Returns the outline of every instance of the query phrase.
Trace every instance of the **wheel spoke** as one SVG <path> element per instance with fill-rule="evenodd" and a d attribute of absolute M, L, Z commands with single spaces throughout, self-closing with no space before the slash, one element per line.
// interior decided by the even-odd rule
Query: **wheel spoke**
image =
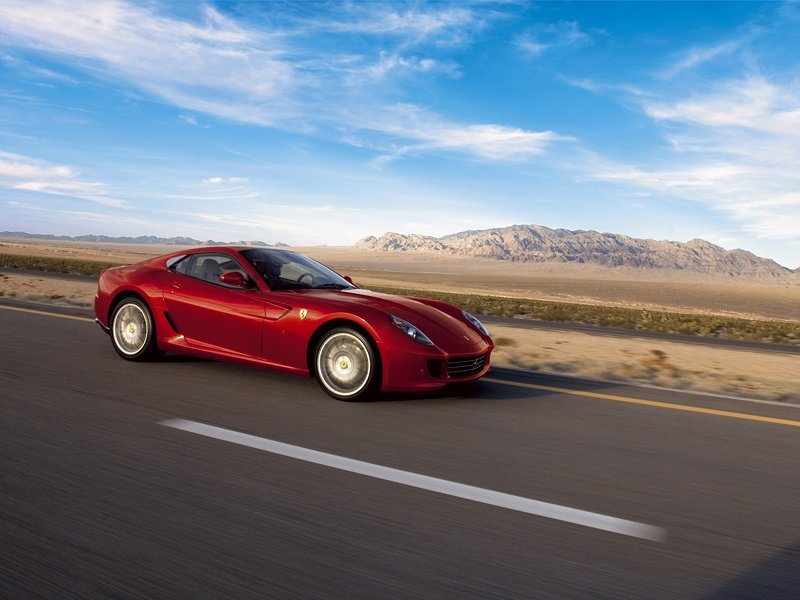
<path fill-rule="evenodd" d="M 150 328 L 150 322 L 144 308 L 133 302 L 128 302 L 115 313 L 112 326 L 113 341 L 118 350 L 125 356 L 133 356 L 140 352 L 146 347 L 149 340 Z"/>
<path fill-rule="evenodd" d="M 317 369 L 322 385 L 333 394 L 340 397 L 349 397 L 357 395 L 369 382 L 372 368 L 370 355 L 362 340 L 350 333 L 341 331 L 330 335 L 320 346 L 317 357 Z"/>

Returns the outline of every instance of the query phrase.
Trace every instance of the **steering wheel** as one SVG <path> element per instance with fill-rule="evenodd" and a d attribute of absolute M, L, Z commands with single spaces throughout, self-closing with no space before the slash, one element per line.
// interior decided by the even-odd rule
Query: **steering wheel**
<path fill-rule="evenodd" d="M 299 283 L 303 283 L 303 279 L 307 277 L 309 281 L 307 285 L 311 286 L 313 283 L 314 277 L 312 273 L 306 272 L 297 277 L 297 282 Z"/>

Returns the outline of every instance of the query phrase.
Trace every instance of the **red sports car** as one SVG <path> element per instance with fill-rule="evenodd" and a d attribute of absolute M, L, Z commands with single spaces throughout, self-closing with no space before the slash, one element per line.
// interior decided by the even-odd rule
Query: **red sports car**
<path fill-rule="evenodd" d="M 479 319 L 449 304 L 429 299 L 395 296 L 358 289 L 352 282 L 304 255 L 282 249 L 243 247 L 202 247 L 157 257 L 129 266 L 111 268 L 101 272 L 95 302 L 96 321 L 109 333 L 114 348 L 125 360 L 147 359 L 165 351 L 270 368 L 316 377 L 326 393 L 339 400 L 364 400 L 381 391 L 422 391 L 438 389 L 451 382 L 476 380 L 488 371 L 493 342 Z"/>

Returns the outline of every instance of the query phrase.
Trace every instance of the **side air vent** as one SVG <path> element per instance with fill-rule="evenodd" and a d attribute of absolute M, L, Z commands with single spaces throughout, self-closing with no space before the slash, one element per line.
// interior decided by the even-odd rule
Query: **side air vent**
<path fill-rule="evenodd" d="M 169 313 L 168 312 L 164 312 L 164 316 L 172 329 L 177 333 L 180 334 L 180 332 L 170 317 Z"/>

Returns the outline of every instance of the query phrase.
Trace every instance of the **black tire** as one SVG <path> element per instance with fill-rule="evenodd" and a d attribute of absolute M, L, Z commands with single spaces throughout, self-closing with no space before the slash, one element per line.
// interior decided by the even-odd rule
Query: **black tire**
<path fill-rule="evenodd" d="M 139 361 L 151 359 L 159 354 L 156 342 L 155 327 L 153 319 L 148 306 L 140 299 L 133 297 L 128 297 L 119 302 L 113 312 L 110 325 L 111 341 L 116 352 L 126 360 Z"/>
<path fill-rule="evenodd" d="M 372 399 L 376 396 L 380 383 L 380 361 L 369 339 L 357 330 L 347 327 L 337 327 L 324 334 L 317 345 L 314 356 L 314 363 L 316 378 L 325 392 L 335 399 L 343 401 L 364 401 Z"/>

